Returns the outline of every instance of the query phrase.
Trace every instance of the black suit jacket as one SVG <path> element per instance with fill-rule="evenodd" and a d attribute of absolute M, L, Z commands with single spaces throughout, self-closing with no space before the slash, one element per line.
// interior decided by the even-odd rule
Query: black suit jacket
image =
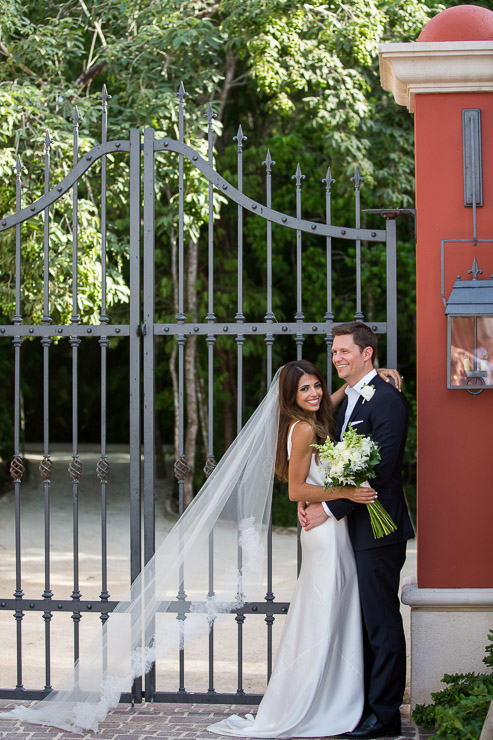
<path fill-rule="evenodd" d="M 404 495 L 402 483 L 402 464 L 408 424 L 407 409 L 401 393 L 377 375 L 368 383 L 376 389 L 370 401 L 359 398 L 349 420 L 359 434 L 370 435 L 380 446 L 381 461 L 375 469 L 376 476 L 370 479 L 370 484 L 378 492 L 378 499 L 390 515 L 397 526 L 397 531 L 378 539 L 374 538 L 366 505 L 354 503 L 343 499 L 326 503 L 337 520 L 349 514 L 348 521 L 349 533 L 354 550 L 361 550 L 393 544 L 404 541 L 415 536 Z M 339 438 L 348 402 L 346 398 L 340 406 L 337 418 L 337 433 Z"/>

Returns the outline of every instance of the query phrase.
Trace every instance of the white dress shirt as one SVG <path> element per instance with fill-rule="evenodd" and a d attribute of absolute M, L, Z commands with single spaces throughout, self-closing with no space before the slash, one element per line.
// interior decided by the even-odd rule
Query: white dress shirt
<path fill-rule="evenodd" d="M 360 392 L 364 385 L 368 384 L 377 374 L 377 370 L 373 369 L 362 378 L 352 387 L 348 385 L 345 390 L 345 392 L 348 398 L 348 402 L 344 419 L 343 425 L 342 425 L 340 438 L 342 441 L 343 434 L 347 426 L 356 404 L 360 396 Z M 333 516 L 326 502 L 321 502 L 324 510 L 328 516 Z"/>
<path fill-rule="evenodd" d="M 361 389 L 371 381 L 377 374 L 377 370 L 373 369 L 362 378 L 352 387 L 348 385 L 345 390 L 345 392 L 348 397 L 348 402 L 340 437 L 341 441 L 355 406 L 360 396 Z"/>

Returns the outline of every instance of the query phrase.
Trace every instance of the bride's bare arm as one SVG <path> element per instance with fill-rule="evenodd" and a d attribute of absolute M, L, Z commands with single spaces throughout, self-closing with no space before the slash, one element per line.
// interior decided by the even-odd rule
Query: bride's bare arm
<path fill-rule="evenodd" d="M 347 383 L 344 383 L 341 387 L 331 394 L 330 397 L 331 404 L 333 408 L 337 408 L 341 404 L 345 397 L 345 390 L 347 386 Z"/>
<path fill-rule="evenodd" d="M 353 486 L 347 486 L 325 489 L 321 486 L 310 484 L 306 482 L 310 466 L 313 449 L 311 445 L 316 439 L 312 428 L 307 422 L 301 422 L 295 425 L 292 436 L 292 446 L 289 464 L 289 470 L 288 487 L 290 500 L 295 501 L 316 502 L 329 501 L 343 498 L 358 503 L 369 504 L 375 499 L 376 493 L 372 488 L 357 488 Z"/>
<path fill-rule="evenodd" d="M 401 391 L 403 377 L 400 374 L 396 369 L 378 368 L 377 372 L 382 379 L 388 382 L 392 379 L 394 383 L 397 390 Z"/>

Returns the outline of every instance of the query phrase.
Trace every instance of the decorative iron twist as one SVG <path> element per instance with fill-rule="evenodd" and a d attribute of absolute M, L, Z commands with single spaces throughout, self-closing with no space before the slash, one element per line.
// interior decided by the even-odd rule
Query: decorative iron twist
<path fill-rule="evenodd" d="M 82 465 L 78 456 L 73 456 L 68 468 L 68 471 L 73 482 L 78 482 L 81 478 L 82 469 Z"/>
<path fill-rule="evenodd" d="M 97 464 L 96 473 L 97 471 L 97 476 L 101 483 L 107 483 L 109 475 L 111 472 L 111 468 L 106 457 L 102 455 Z"/>
<path fill-rule="evenodd" d="M 54 468 L 54 464 L 49 456 L 45 456 L 40 463 L 38 468 L 40 473 L 41 478 L 45 481 L 50 482 L 52 474 Z"/>
<path fill-rule="evenodd" d="M 174 466 L 174 471 L 176 480 L 180 482 L 185 480 L 186 476 L 190 471 L 190 469 L 186 461 L 185 456 L 181 456 L 178 460 L 175 461 Z"/>
<path fill-rule="evenodd" d="M 14 483 L 17 482 L 21 482 L 25 469 L 23 461 L 21 456 L 17 455 L 13 457 L 10 466 L 10 473 Z"/>
<path fill-rule="evenodd" d="M 217 463 L 214 457 L 212 456 L 208 456 L 205 465 L 203 469 L 204 475 L 205 473 L 206 478 L 208 478 L 216 467 Z"/>

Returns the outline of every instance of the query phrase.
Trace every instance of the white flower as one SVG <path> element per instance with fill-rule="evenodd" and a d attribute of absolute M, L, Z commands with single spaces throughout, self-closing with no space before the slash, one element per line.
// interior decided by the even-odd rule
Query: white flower
<path fill-rule="evenodd" d="M 370 401 L 373 396 L 375 392 L 375 387 L 370 385 L 364 384 L 360 391 L 360 395 L 363 396 L 364 400 L 363 403 L 366 401 Z"/>

